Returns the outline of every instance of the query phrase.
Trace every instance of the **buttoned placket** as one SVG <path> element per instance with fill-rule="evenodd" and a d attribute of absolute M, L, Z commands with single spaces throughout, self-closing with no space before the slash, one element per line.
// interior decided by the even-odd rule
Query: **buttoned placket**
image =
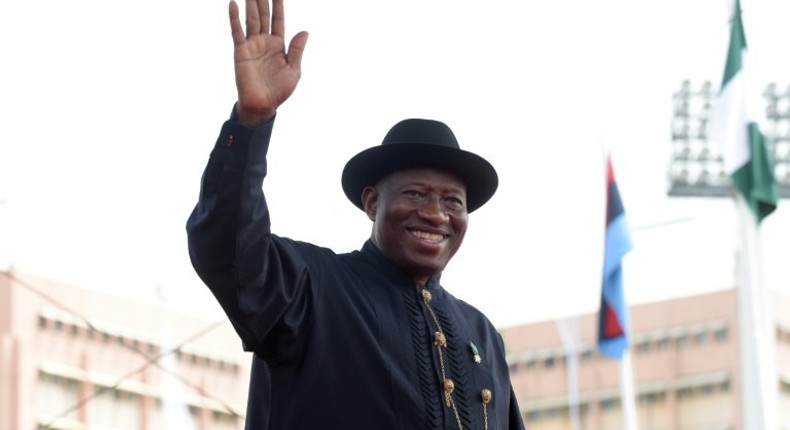
<path fill-rule="evenodd" d="M 433 333 L 432 343 L 436 349 L 436 357 L 438 361 L 441 385 L 445 406 L 451 410 L 458 429 L 464 430 L 458 407 L 453 396 L 455 389 L 456 382 L 452 379 L 452 375 L 446 363 L 445 356 L 449 341 L 442 327 L 438 317 L 431 303 L 433 299 L 433 295 L 429 289 L 423 286 L 417 285 L 421 301 L 422 301 L 428 314 L 426 322 Z M 488 405 L 493 401 L 493 391 L 489 388 L 482 388 L 479 393 L 479 399 L 482 406 L 483 420 L 483 429 L 488 430 Z M 475 364 L 480 364 L 480 357 L 476 347 L 472 344 L 473 359 Z M 431 321 L 434 323 L 431 328 Z"/>

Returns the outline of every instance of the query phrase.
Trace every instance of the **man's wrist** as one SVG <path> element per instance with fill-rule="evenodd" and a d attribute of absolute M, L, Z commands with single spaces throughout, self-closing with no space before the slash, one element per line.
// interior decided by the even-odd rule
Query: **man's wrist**
<path fill-rule="evenodd" d="M 241 125 L 248 128 L 253 129 L 258 127 L 270 121 L 275 115 L 276 111 L 260 113 L 252 113 L 241 108 L 240 108 L 238 102 L 235 105 L 231 118 Z"/>

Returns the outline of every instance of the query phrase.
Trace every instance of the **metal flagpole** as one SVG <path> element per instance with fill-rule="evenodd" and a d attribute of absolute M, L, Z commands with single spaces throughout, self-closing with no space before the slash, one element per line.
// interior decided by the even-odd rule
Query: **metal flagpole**
<path fill-rule="evenodd" d="M 741 364 L 741 388 L 744 430 L 755 430 L 776 429 L 778 394 L 775 347 L 772 310 L 770 304 L 769 290 L 764 285 L 762 273 L 762 246 L 759 228 L 749 205 L 740 193 L 736 193 L 736 206 L 739 217 L 740 243 L 737 262 L 737 288 L 740 336 Z"/>
<path fill-rule="evenodd" d="M 568 317 L 570 318 L 559 319 L 555 323 L 563 345 L 566 357 L 566 365 L 568 392 L 568 403 L 571 426 L 571 430 L 581 430 L 581 423 L 579 403 L 579 351 L 581 344 L 581 335 L 579 317 Z"/>
<path fill-rule="evenodd" d="M 638 430 L 636 411 L 636 407 L 633 371 L 630 352 L 630 348 L 625 350 L 619 364 L 620 374 L 621 402 L 621 406 L 623 413 L 624 429 L 629 430 Z"/>

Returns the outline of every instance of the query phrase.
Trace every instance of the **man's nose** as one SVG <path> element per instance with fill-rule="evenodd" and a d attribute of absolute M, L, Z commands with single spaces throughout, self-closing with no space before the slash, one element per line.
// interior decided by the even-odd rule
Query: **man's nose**
<path fill-rule="evenodd" d="M 440 196 L 430 196 L 425 203 L 419 210 L 420 215 L 429 220 L 435 223 L 445 222 L 449 219 L 449 215 Z"/>

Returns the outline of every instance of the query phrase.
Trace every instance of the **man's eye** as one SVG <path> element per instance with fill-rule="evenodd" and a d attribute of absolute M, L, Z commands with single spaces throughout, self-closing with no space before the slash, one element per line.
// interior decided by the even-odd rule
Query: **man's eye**
<path fill-rule="evenodd" d="M 458 210 L 463 209 L 464 205 L 463 201 L 457 198 L 448 198 L 447 200 L 446 198 L 446 203 L 447 207 L 452 209 L 454 210 Z"/>
<path fill-rule="evenodd" d="M 407 190 L 403 192 L 405 193 L 403 194 L 414 197 L 421 197 L 422 195 L 423 194 L 416 190 Z"/>

